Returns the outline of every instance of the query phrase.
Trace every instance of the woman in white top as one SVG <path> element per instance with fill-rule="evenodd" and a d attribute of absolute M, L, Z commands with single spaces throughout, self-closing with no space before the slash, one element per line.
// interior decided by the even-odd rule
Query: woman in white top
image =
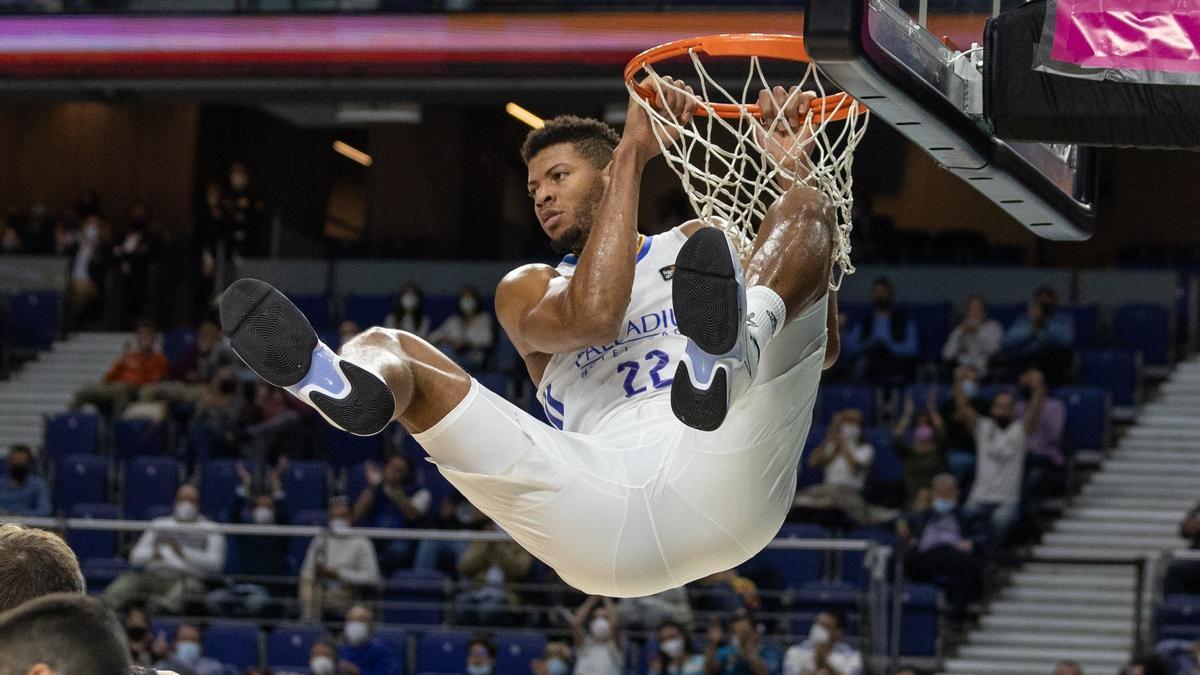
<path fill-rule="evenodd" d="M 458 313 L 451 316 L 429 336 L 428 340 L 451 358 L 462 367 L 469 370 L 482 368 L 494 343 L 493 318 L 489 313 L 481 309 L 481 298 L 477 290 L 467 286 L 460 293 L 458 304 Z"/>
<path fill-rule="evenodd" d="M 420 288 L 413 282 L 408 282 L 401 288 L 394 310 L 385 318 L 384 327 L 391 329 L 396 329 L 415 334 L 426 339 L 430 333 L 430 321 L 424 310 L 424 295 Z"/>
<path fill-rule="evenodd" d="M 702 675 L 706 672 L 704 655 L 695 653 L 686 634 L 681 626 L 672 621 L 666 621 L 660 625 L 657 636 L 658 642 L 658 653 L 651 665 L 650 672 L 656 675 Z"/>
<path fill-rule="evenodd" d="M 620 675 L 624 670 L 624 642 L 620 627 L 616 606 L 610 598 L 603 598 L 603 606 L 596 606 L 602 599 L 597 596 L 589 596 L 576 612 L 571 621 L 572 632 L 576 653 L 574 675 Z"/>
<path fill-rule="evenodd" d="M 824 483 L 811 486 L 798 493 L 793 502 L 796 507 L 811 509 L 838 509 L 860 524 L 873 524 L 895 518 L 896 512 L 868 504 L 862 492 L 874 457 L 874 447 L 863 440 L 863 413 L 856 409 L 845 409 L 835 413 L 828 427 L 826 438 L 812 453 L 808 461 L 810 466 L 824 469 Z"/>
<path fill-rule="evenodd" d="M 986 302 L 982 295 L 975 293 L 967 298 L 963 321 L 953 329 L 943 348 L 943 359 L 955 367 L 963 365 L 974 367 L 982 379 L 986 374 L 988 365 L 991 359 L 1000 349 L 1004 331 L 998 321 L 988 318 Z"/>

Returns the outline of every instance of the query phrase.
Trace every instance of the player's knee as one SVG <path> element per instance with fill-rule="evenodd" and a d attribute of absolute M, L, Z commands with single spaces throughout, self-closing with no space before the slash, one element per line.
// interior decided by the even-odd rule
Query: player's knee
<path fill-rule="evenodd" d="M 827 211 L 831 210 L 831 202 L 825 194 L 816 188 L 802 185 L 796 185 L 791 188 L 780 197 L 772 207 L 772 210 L 778 211 L 780 216 L 793 218 L 805 215 L 815 218 L 825 216 Z"/>
<path fill-rule="evenodd" d="M 379 348 L 395 344 L 398 338 L 397 331 L 377 326 L 374 326 L 356 335 L 345 344 L 342 349 L 343 353 L 365 348 Z"/>

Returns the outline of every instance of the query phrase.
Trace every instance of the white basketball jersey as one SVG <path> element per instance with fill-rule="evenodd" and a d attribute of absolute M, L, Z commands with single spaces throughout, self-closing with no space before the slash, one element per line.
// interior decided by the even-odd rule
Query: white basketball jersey
<path fill-rule="evenodd" d="M 550 423 L 560 429 L 587 433 L 595 428 L 600 422 L 622 408 L 656 397 L 669 395 L 672 378 L 688 341 L 678 331 L 672 300 L 672 281 L 675 259 L 687 237 L 677 228 L 662 234 L 645 238 L 638 252 L 630 302 L 615 342 L 592 346 L 577 352 L 552 355 L 544 373 L 536 395 Z M 562 276 L 570 278 L 575 271 L 576 256 L 567 256 L 556 269 Z"/>

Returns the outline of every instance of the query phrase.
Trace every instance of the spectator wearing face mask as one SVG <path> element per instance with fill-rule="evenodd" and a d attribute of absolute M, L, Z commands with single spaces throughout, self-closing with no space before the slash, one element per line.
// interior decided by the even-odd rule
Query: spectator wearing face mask
<path fill-rule="evenodd" d="M 338 659 L 337 648 L 333 641 L 327 637 L 323 637 L 314 643 L 310 649 L 309 670 L 312 675 L 359 675 L 359 670 L 355 665 L 347 661 Z"/>
<path fill-rule="evenodd" d="M 762 643 L 761 636 L 749 615 L 744 613 L 739 613 L 733 617 L 729 624 L 729 640 L 725 644 L 721 624 L 715 620 L 709 625 L 705 655 L 705 671 L 710 675 L 772 675 L 779 672 L 781 657 L 775 649 Z"/>
<path fill-rule="evenodd" d="M 196 411 L 189 424 L 188 433 L 188 449 L 194 464 L 201 465 L 210 458 L 236 456 L 239 448 L 238 439 L 244 427 L 243 417 L 246 405 L 236 373 L 232 367 L 227 366 L 220 369 L 198 402 Z"/>
<path fill-rule="evenodd" d="M 841 614 L 829 611 L 822 611 L 818 616 L 811 628 L 807 639 L 789 649 L 785 654 L 783 664 L 783 675 L 806 675 L 823 669 L 834 675 L 860 675 L 862 668 L 862 655 L 844 641 L 844 618 Z"/>
<path fill-rule="evenodd" d="M 173 671 L 182 675 L 223 675 L 225 669 L 220 662 L 202 655 L 202 634 L 196 626 L 189 624 L 181 624 L 177 629 L 171 655 L 155 664 L 156 669 Z"/>
<path fill-rule="evenodd" d="M 861 410 L 845 409 L 835 413 L 830 421 L 825 439 L 809 456 L 809 466 L 824 469 L 824 480 L 822 484 L 809 487 L 796 495 L 794 506 L 804 509 L 834 509 L 858 523 L 869 524 L 893 518 L 895 514 L 868 504 L 863 493 L 867 476 L 874 457 L 874 448 L 863 440 L 863 416 Z"/>
<path fill-rule="evenodd" d="M 560 641 L 551 641 L 546 644 L 542 657 L 533 659 L 530 664 L 530 671 L 535 675 L 568 675 L 571 671 L 572 652 L 570 647 L 567 643 Z"/>
<path fill-rule="evenodd" d="M 1061 382 L 1066 364 L 1070 362 L 1070 350 L 1074 342 L 1074 317 L 1068 312 L 1059 308 L 1056 291 L 1049 287 L 1042 287 L 1036 290 L 1033 301 L 1028 305 L 1026 316 L 1016 320 L 1005 333 L 1003 344 L 1003 353 L 1012 373 L 1031 367 L 1041 369 L 1053 382 Z"/>
<path fill-rule="evenodd" d="M 319 619 L 322 612 L 341 614 L 362 598 L 367 591 L 378 588 L 382 579 L 374 547 L 369 539 L 355 534 L 350 524 L 350 508 L 348 498 L 337 495 L 329 501 L 329 531 L 318 534 L 310 544 L 300 571 L 299 595 L 302 609 L 302 620 L 310 621 Z"/>
<path fill-rule="evenodd" d="M 281 474 L 287 462 L 281 462 L 272 469 L 262 484 L 256 484 L 250 473 L 241 463 L 236 464 L 240 482 L 235 491 L 235 497 L 228 510 L 228 520 L 232 523 L 250 523 L 258 525 L 286 525 L 290 523 L 290 517 L 281 483 Z M 246 535 L 233 535 L 238 552 L 235 574 L 258 577 L 288 577 L 291 571 L 288 559 L 290 540 L 285 537 Z M 292 589 L 281 584 L 230 582 L 223 587 L 209 592 L 204 600 L 211 614 L 222 616 L 261 616 L 266 612 L 272 595 L 284 596 Z"/>
<path fill-rule="evenodd" d="M 469 370 L 482 368 L 494 343 L 493 320 L 492 316 L 481 308 L 481 298 L 477 290 L 467 287 L 460 292 L 458 303 L 458 312 L 450 317 L 429 336 L 429 341 L 440 349 L 462 367 Z"/>
<path fill-rule="evenodd" d="M 1063 402 L 1055 398 L 1043 397 L 1041 410 L 1027 438 L 1027 451 L 1023 494 L 1037 500 L 1047 497 L 1061 489 L 1066 479 L 1065 468 L 1066 462 L 1062 447 L 1066 418 L 1066 408 Z M 1024 418 L 1035 392 L 1032 382 L 1042 374 L 1034 369 L 1023 372 L 1018 380 L 1020 396 L 1014 407 L 1014 417 Z"/>
<path fill-rule="evenodd" d="M 919 351 L 916 323 L 895 306 L 895 290 L 890 278 L 881 277 L 872 284 L 872 311 L 860 322 L 853 325 L 848 333 L 843 334 L 843 348 L 855 356 L 851 366 L 852 378 L 859 382 L 895 383 L 910 379 L 912 369 Z"/>
<path fill-rule="evenodd" d="M 671 621 L 665 621 L 659 627 L 657 633 L 658 651 L 651 665 L 651 672 L 657 675 L 703 675 L 705 671 L 705 660 L 703 655 L 694 652 L 686 633 L 680 625 Z"/>
<path fill-rule="evenodd" d="M 950 334 L 943 348 L 942 357 L 952 367 L 967 365 L 973 367 L 982 376 L 986 375 L 989 363 L 999 350 L 1003 336 L 1003 330 L 999 322 L 988 317 L 986 301 L 980 293 L 970 294 L 967 300 L 963 320 Z"/>
<path fill-rule="evenodd" d="M 468 656 L 465 669 L 466 675 L 493 675 L 497 651 L 495 644 L 485 637 L 477 636 L 471 640 L 468 646 Z"/>
<path fill-rule="evenodd" d="M 175 363 L 171 363 L 171 379 L 142 386 L 139 391 L 139 400 L 195 403 L 203 397 L 207 386 L 223 367 L 237 365 L 239 361 L 233 351 L 225 342 L 219 326 L 215 321 L 205 320 L 200 323 L 195 332 L 195 344 Z"/>
<path fill-rule="evenodd" d="M 150 606 L 169 613 L 182 613 L 188 600 L 203 597 L 206 581 L 219 575 L 225 563 L 226 545 L 224 536 L 213 529 L 213 523 L 198 513 L 199 494 L 195 486 L 185 484 L 178 489 L 172 515 L 154 519 L 138 540 L 130 555 L 130 563 L 136 570 L 119 576 L 105 591 L 103 597 L 109 605 L 119 610 L 136 600 L 143 600 Z"/>
<path fill-rule="evenodd" d="M 401 330 L 427 339 L 430 334 L 430 320 L 424 309 L 424 296 L 422 291 L 415 283 L 409 282 L 402 288 L 396 302 L 395 308 L 386 318 L 384 322 L 384 328 Z"/>
<path fill-rule="evenodd" d="M 945 439 L 947 447 L 946 462 L 948 472 L 955 476 L 961 490 L 966 491 L 972 486 L 977 461 L 975 435 L 957 413 L 956 399 L 952 397 L 939 411 L 945 424 Z M 953 380 L 961 390 L 968 403 L 975 406 L 980 387 L 979 373 L 972 366 L 959 366 L 954 372 Z"/>
<path fill-rule="evenodd" d="M 524 548 L 512 541 L 472 541 L 459 561 L 457 569 L 463 588 L 455 598 L 455 613 L 459 621 L 470 624 L 487 625 L 509 622 L 511 618 L 510 610 L 519 606 L 521 599 L 508 585 L 522 582 L 527 578 L 532 567 L 533 558 Z M 484 529 L 496 531 L 496 525 L 489 521 Z"/>
<path fill-rule="evenodd" d="M 932 478 L 946 470 L 946 452 L 945 423 L 937 408 L 937 390 L 931 386 L 925 408 L 920 414 L 916 414 L 916 405 L 911 395 L 905 396 L 902 412 L 893 430 L 893 437 L 896 449 L 903 458 L 903 472 L 905 488 L 905 506 L 912 509 L 914 504 L 924 504 Z M 907 433 L 911 427 L 911 436 Z"/>
<path fill-rule="evenodd" d="M 91 213 L 85 217 L 78 229 L 68 232 L 65 227 L 56 249 L 70 257 L 70 272 L 71 286 L 70 305 L 73 310 L 73 326 L 103 317 L 104 309 L 106 280 L 111 259 L 109 244 L 109 229 L 97 213 Z"/>
<path fill-rule="evenodd" d="M 606 597 L 602 599 L 598 596 L 589 596 L 576 611 L 571 620 L 572 635 L 576 654 L 575 675 L 620 675 L 624 656 L 624 640 L 615 605 L 611 599 Z"/>
<path fill-rule="evenodd" d="M 33 459 L 30 447 L 22 445 L 14 445 L 8 454 L 8 474 L 0 479 L 0 515 L 10 514 L 24 516 L 49 516 L 52 512 L 48 486 L 43 478 L 33 473 Z"/>
<path fill-rule="evenodd" d="M 339 658 L 357 667 L 362 675 L 397 675 L 400 671 L 398 658 L 387 645 L 377 638 L 373 637 L 373 613 L 366 606 L 359 604 L 352 607 L 346 614 L 343 629 L 343 642 L 338 650 Z"/>
<path fill-rule="evenodd" d="M 105 375 L 102 382 L 85 386 L 75 393 L 70 409 L 77 410 L 87 404 L 95 405 L 103 411 L 118 417 L 137 395 L 141 386 L 162 381 L 168 373 L 168 361 L 155 344 L 156 334 L 154 323 L 147 321 L 139 321 L 136 326 L 133 340 L 115 361 Z"/>
<path fill-rule="evenodd" d="M 429 510 L 432 499 L 430 491 L 418 483 L 409 461 L 404 455 L 394 454 L 388 458 L 382 472 L 373 461 L 365 464 L 366 486 L 355 501 L 351 520 L 358 526 L 388 528 L 411 528 L 420 526 Z M 383 569 L 389 573 L 398 568 L 411 566 L 415 554 L 416 542 L 398 539 L 382 543 L 380 551 Z"/>
<path fill-rule="evenodd" d="M 154 636 L 150 631 L 150 619 L 143 609 L 135 606 L 129 608 L 122 621 L 125 631 L 129 648 L 131 663 L 136 666 L 150 666 L 160 658 L 154 654 Z"/>

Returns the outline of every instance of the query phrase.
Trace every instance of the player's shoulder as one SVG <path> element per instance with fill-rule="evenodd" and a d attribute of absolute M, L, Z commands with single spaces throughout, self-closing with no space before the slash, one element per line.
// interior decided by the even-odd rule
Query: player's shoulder
<path fill-rule="evenodd" d="M 496 291 L 496 297 L 498 301 L 503 297 L 511 297 L 515 295 L 524 295 L 531 292 L 544 291 L 549 282 L 556 278 L 561 276 L 555 268 L 541 263 L 531 263 L 516 268 L 507 273 L 498 283 Z"/>

